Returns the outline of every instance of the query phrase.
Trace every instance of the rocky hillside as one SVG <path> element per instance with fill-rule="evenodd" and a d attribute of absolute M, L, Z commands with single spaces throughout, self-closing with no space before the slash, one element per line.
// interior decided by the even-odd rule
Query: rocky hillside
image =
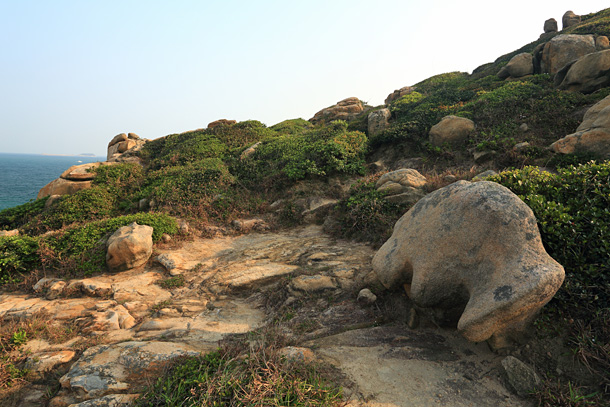
<path fill-rule="evenodd" d="M 290 119 L 269 127 L 257 121 L 216 120 L 204 128 L 149 140 L 130 132 L 111 139 L 106 162 L 71 167 L 40 191 L 38 200 L 0 212 L 0 406 L 312 405 L 397 406 L 407 405 L 548 406 L 607 405 L 610 398 L 610 101 L 610 9 L 586 15 L 564 14 L 561 32 L 555 19 L 545 21 L 541 38 L 472 72 L 448 72 L 390 92 L 383 106 L 370 106 L 353 96 L 319 111 L 312 119 Z"/>

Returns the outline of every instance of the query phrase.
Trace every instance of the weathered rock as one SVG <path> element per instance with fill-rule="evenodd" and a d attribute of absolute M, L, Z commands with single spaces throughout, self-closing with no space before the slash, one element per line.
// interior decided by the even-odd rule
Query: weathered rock
<path fill-rule="evenodd" d="M 252 155 L 260 145 L 261 143 L 260 141 L 256 143 L 249 147 L 241 153 L 240 158 L 242 160 Z"/>
<path fill-rule="evenodd" d="M 360 303 L 367 305 L 373 304 L 377 299 L 377 296 L 373 293 L 372 293 L 370 289 L 366 288 L 360 291 L 357 297 L 357 301 Z"/>
<path fill-rule="evenodd" d="M 383 198 L 393 203 L 406 204 L 413 204 L 423 197 L 425 193 L 423 189 L 427 182 L 426 178 L 417 171 L 413 169 L 402 169 L 390 172 L 381 176 L 376 183 L 377 190 L 389 194 Z"/>
<path fill-rule="evenodd" d="M 0 230 L 0 237 L 6 237 L 17 236 L 19 235 L 19 231 L 18 229 L 15 229 L 11 230 Z"/>
<path fill-rule="evenodd" d="M 475 130 L 475 125 L 473 121 L 466 118 L 449 115 L 451 116 L 446 116 L 438 123 L 431 128 L 429 134 L 429 138 L 431 143 L 436 146 L 440 146 L 446 143 L 453 145 L 457 145 L 465 143 L 469 136 Z"/>
<path fill-rule="evenodd" d="M 610 48 L 610 41 L 607 36 L 597 36 L 595 40 L 596 49 L 599 51 L 604 50 Z"/>
<path fill-rule="evenodd" d="M 533 74 L 534 72 L 533 56 L 529 53 L 520 53 L 512 58 L 498 73 L 498 76 L 503 79 L 509 78 L 510 77 L 514 78 L 518 78 Z"/>
<path fill-rule="evenodd" d="M 474 152 L 473 157 L 475 163 L 480 164 L 489 161 L 495 157 L 497 153 L 496 152 L 496 151 L 491 150 L 488 150 L 484 151 L 478 151 Z"/>
<path fill-rule="evenodd" d="M 96 175 L 95 171 L 99 166 L 108 164 L 110 163 L 98 162 L 72 166 L 62 173 L 59 177 L 68 180 L 75 181 L 92 180 Z"/>
<path fill-rule="evenodd" d="M 61 387 L 70 389 L 78 395 L 81 400 L 86 400 L 128 390 L 130 386 L 126 380 L 128 376 L 140 373 L 152 365 L 184 355 L 198 355 L 199 351 L 187 345 L 168 342 L 138 342 L 132 341 L 108 345 L 100 345 L 89 348 L 60 380 Z"/>
<path fill-rule="evenodd" d="M 523 324 L 551 299 L 563 281 L 565 270 L 544 251 L 535 217 L 530 208 L 508 189 L 495 183 L 485 181 L 474 183 L 459 181 L 436 191 L 423 198 L 396 223 L 392 236 L 373 257 L 373 268 L 381 282 L 388 288 L 410 282 L 412 300 L 419 306 L 450 309 L 466 305 L 458 323 L 459 332 L 470 341 L 483 341 L 494 335 L 500 335 Z"/>
<path fill-rule="evenodd" d="M 132 153 L 140 150 L 148 140 L 140 138 L 137 134 L 133 133 L 126 134 L 122 133 L 113 138 L 108 144 L 107 155 L 107 162 L 120 162 L 121 154 L 128 152 Z"/>
<path fill-rule="evenodd" d="M 577 15 L 572 11 L 570 10 L 565 13 L 562 17 L 562 29 L 564 30 L 569 27 L 580 23 L 581 21 L 581 16 Z"/>
<path fill-rule="evenodd" d="M 318 292 L 337 288 L 335 281 L 331 277 L 323 275 L 313 275 L 311 276 L 303 275 L 297 277 L 292 280 L 291 285 L 292 288 L 299 291 L 310 292 Z"/>
<path fill-rule="evenodd" d="M 111 309 L 98 312 L 93 315 L 94 319 L 93 323 L 87 328 L 86 332 L 95 331 L 113 331 L 123 329 L 129 329 L 136 325 L 135 319 L 123 305 L 117 305 Z"/>
<path fill-rule="evenodd" d="M 152 253 L 152 240 L 153 228 L 149 226 L 139 225 L 135 222 L 130 225 L 119 228 L 108 240 L 107 245 L 106 263 L 110 271 L 122 271 L 140 266 L 147 262 Z"/>
<path fill-rule="evenodd" d="M 406 86 L 394 91 L 394 92 L 388 95 L 384 102 L 385 106 L 390 104 L 401 97 L 406 95 L 415 91 L 415 88 L 410 86 Z"/>
<path fill-rule="evenodd" d="M 374 136 L 380 133 L 384 130 L 389 126 L 389 120 L 391 116 L 390 110 L 386 108 L 369 113 L 368 118 L 368 133 L 369 137 Z"/>
<path fill-rule="evenodd" d="M 117 135 L 109 142 L 108 147 L 108 148 L 117 144 L 121 142 L 129 140 L 128 139 L 128 135 L 124 133 L 121 133 Z"/>
<path fill-rule="evenodd" d="M 73 404 L 67 407 L 127 407 L 132 406 L 136 399 L 137 399 L 141 396 L 138 394 L 111 394 L 98 398 L 81 402 L 77 404 Z"/>
<path fill-rule="evenodd" d="M 315 360 L 315 356 L 312 350 L 308 348 L 300 347 L 289 346 L 283 348 L 279 350 L 279 354 L 284 357 L 289 361 L 299 363 L 304 363 L 302 362 L 310 363 Z"/>
<path fill-rule="evenodd" d="M 183 265 L 184 261 L 180 255 L 176 253 L 170 253 L 164 253 L 156 257 L 155 261 L 162 265 L 170 274 L 170 275 L 175 276 L 181 274 L 181 270 L 183 270 Z"/>
<path fill-rule="evenodd" d="M 49 285 L 45 296 L 46 299 L 51 300 L 58 298 L 62 293 L 67 284 L 66 282 L 61 280 L 56 280 L 58 281 L 55 281 Z"/>
<path fill-rule="evenodd" d="M 364 111 L 364 105 L 357 97 L 350 97 L 339 102 L 335 105 L 321 110 L 314 115 L 309 121 L 314 124 L 323 123 L 328 123 L 335 120 L 351 120 Z"/>
<path fill-rule="evenodd" d="M 565 75 L 559 85 L 559 88 L 572 91 L 578 91 L 582 93 L 591 93 L 610 84 L 610 50 L 603 50 L 605 51 L 594 52 L 584 56 L 573 63 L 565 70 Z"/>
<path fill-rule="evenodd" d="M 243 233 L 248 232 L 252 230 L 265 230 L 270 229 L 268 225 L 263 219 L 256 218 L 252 219 L 237 219 L 232 222 L 232 226 L 237 230 Z"/>
<path fill-rule="evenodd" d="M 76 356 L 74 351 L 63 350 L 65 351 L 60 351 L 40 352 L 31 354 L 27 359 L 25 363 L 25 368 L 28 369 L 33 380 L 40 380 L 44 378 L 55 370 L 60 366 L 69 362 Z"/>
<path fill-rule="evenodd" d="M 546 20 L 544 24 L 544 33 L 555 32 L 559 31 L 558 30 L 558 26 L 557 21 L 553 18 Z"/>
<path fill-rule="evenodd" d="M 50 208 L 54 205 L 61 200 L 62 196 L 60 195 L 50 195 L 45 203 L 45 205 L 44 209 L 46 210 Z"/>
<path fill-rule="evenodd" d="M 576 132 L 565 137 L 553 143 L 550 147 L 552 151 L 563 154 L 586 153 L 593 153 L 605 157 L 610 157 L 610 96 L 608 96 L 589 109 L 585 115 L 582 124 L 578 127 Z"/>
<path fill-rule="evenodd" d="M 487 170 L 478 174 L 471 180 L 476 181 L 486 180 L 487 177 L 489 177 L 497 175 L 497 172 L 496 172 L 492 170 Z"/>
<path fill-rule="evenodd" d="M 518 396 L 524 397 L 528 396 L 534 391 L 541 386 L 542 382 L 540 378 L 532 368 L 518 359 L 512 356 L 507 356 L 501 363 L 505 371 L 508 383 Z"/>
<path fill-rule="evenodd" d="M 512 150 L 519 153 L 525 152 L 530 146 L 530 143 L 528 142 L 520 142 L 522 143 L 518 143 L 513 146 Z"/>
<path fill-rule="evenodd" d="M 231 125 L 237 123 L 237 121 L 236 120 L 220 119 L 219 119 L 208 124 L 207 128 L 210 129 L 214 128 L 214 127 Z"/>
<path fill-rule="evenodd" d="M 590 35 L 562 34 L 555 37 L 545 44 L 542 54 L 541 69 L 543 73 L 555 74 L 562 69 L 565 65 L 590 53 L 596 51 L 594 37 Z"/>
<path fill-rule="evenodd" d="M 92 184 L 91 181 L 72 181 L 61 178 L 59 178 L 52 181 L 41 189 L 37 195 L 37 199 L 43 198 L 47 196 L 56 195 L 67 195 L 72 194 L 84 189 L 90 189 Z"/>

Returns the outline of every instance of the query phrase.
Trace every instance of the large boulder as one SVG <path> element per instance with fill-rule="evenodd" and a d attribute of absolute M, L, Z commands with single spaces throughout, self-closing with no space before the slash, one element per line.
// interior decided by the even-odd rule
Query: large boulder
<path fill-rule="evenodd" d="M 152 253 L 153 240 L 152 240 L 153 228 L 149 226 L 139 225 L 135 222 L 131 224 L 120 228 L 111 235 L 106 244 L 107 248 L 106 263 L 110 271 L 123 271 L 140 266 L 147 262 Z"/>
<path fill-rule="evenodd" d="M 446 143 L 453 145 L 457 145 L 465 143 L 469 136 L 475 130 L 475 125 L 473 121 L 466 118 L 450 115 L 442 118 L 440 122 L 435 125 L 430 129 L 429 136 L 429 141 L 436 146 L 440 146 Z"/>
<path fill-rule="evenodd" d="M 133 133 L 121 133 L 116 136 L 109 142 L 107 152 L 107 161 L 116 161 L 123 154 L 130 151 L 139 151 L 148 140 L 140 138 L 137 134 Z"/>
<path fill-rule="evenodd" d="M 368 118 L 368 133 L 369 137 L 374 136 L 380 133 L 384 130 L 389 126 L 389 120 L 391 116 L 390 110 L 386 108 L 369 113 Z"/>
<path fill-rule="evenodd" d="M 567 64 L 584 56 L 585 55 L 596 51 L 594 36 L 590 35 L 563 34 L 555 37 L 545 44 L 542 54 L 541 67 L 543 73 L 555 74 Z"/>
<path fill-rule="evenodd" d="M 498 76 L 503 79 L 510 77 L 514 78 L 518 78 L 534 74 L 534 69 L 533 56 L 529 53 L 520 53 L 512 58 L 498 73 Z"/>
<path fill-rule="evenodd" d="M 558 26 L 557 21 L 553 18 L 546 20 L 544 24 L 544 33 L 557 32 L 558 30 Z"/>
<path fill-rule="evenodd" d="M 563 72 L 558 74 L 558 78 L 556 78 L 556 84 L 560 79 L 559 88 L 564 90 L 577 91 L 584 93 L 591 93 L 606 86 L 610 85 L 610 50 L 597 51 L 584 56 L 573 63 Z"/>
<path fill-rule="evenodd" d="M 105 165 L 109 165 L 112 163 L 104 162 L 95 162 L 93 163 L 89 163 L 78 165 L 72 166 L 63 172 L 60 176 L 60 178 L 73 181 L 84 181 L 93 180 L 96 174 L 95 170 L 99 167 Z"/>
<path fill-rule="evenodd" d="M 580 23 L 581 21 L 581 16 L 575 14 L 573 11 L 570 10 L 565 13 L 564 14 L 562 18 L 562 29 L 564 29 L 569 28 L 569 27 Z"/>
<path fill-rule="evenodd" d="M 569 135 L 553 143 L 550 147 L 552 151 L 563 154 L 586 153 L 593 153 L 605 157 L 610 158 L 610 96 L 607 96 L 588 110 L 585 115 L 582 123 L 577 129 L 575 133 Z"/>
<path fill-rule="evenodd" d="M 475 342 L 502 337 L 506 332 L 523 327 L 539 309 L 549 301 L 563 282 L 564 269 L 544 251 L 534 214 L 527 205 L 507 188 L 489 181 L 473 182 L 459 181 L 427 195 L 411 208 L 395 225 L 393 235 L 373 257 L 373 268 L 381 283 L 388 288 L 410 283 L 410 298 L 419 306 L 452 310 L 464 308 L 457 326 L 460 333 L 469 340 Z"/>
<path fill-rule="evenodd" d="M 57 195 L 67 195 L 75 193 L 81 190 L 91 188 L 92 181 L 73 181 L 61 178 L 59 178 L 52 181 L 43 187 L 39 192 L 36 199 L 40 199 L 48 196 Z"/>
<path fill-rule="evenodd" d="M 388 105 L 400 98 L 415 91 L 415 88 L 410 86 L 406 86 L 394 91 L 394 92 L 388 95 L 384 102 L 385 105 Z"/>
<path fill-rule="evenodd" d="M 328 123 L 335 120 L 351 120 L 364 111 L 364 105 L 357 97 L 350 97 L 339 102 L 335 105 L 321 110 L 314 115 L 309 121 L 314 124 L 324 123 Z"/>

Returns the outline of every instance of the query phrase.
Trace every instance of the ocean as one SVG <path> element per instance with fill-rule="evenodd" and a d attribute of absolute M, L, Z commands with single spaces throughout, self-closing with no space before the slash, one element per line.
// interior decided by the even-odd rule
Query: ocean
<path fill-rule="evenodd" d="M 105 161 L 105 157 L 62 156 L 0 153 L 0 210 L 12 207 L 35 200 L 40 189 L 51 181 L 59 177 L 61 173 L 73 165 L 101 161 Z"/>

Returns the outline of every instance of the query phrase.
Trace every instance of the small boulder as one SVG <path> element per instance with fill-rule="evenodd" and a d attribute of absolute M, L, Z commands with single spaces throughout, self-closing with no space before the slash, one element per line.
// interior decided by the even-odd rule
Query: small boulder
<path fill-rule="evenodd" d="M 381 176 L 376 183 L 376 187 L 378 191 L 387 193 L 385 199 L 391 202 L 396 203 L 412 205 L 424 196 L 425 192 L 423 189 L 427 183 L 426 178 L 416 170 L 403 168 L 398 170 L 389 172 Z"/>
<path fill-rule="evenodd" d="M 414 90 L 415 92 L 415 87 L 407 86 L 406 86 L 394 91 L 394 92 L 388 95 L 384 102 L 385 105 L 389 105 L 403 96 L 413 92 Z"/>
<path fill-rule="evenodd" d="M 152 240 L 153 228 L 149 226 L 139 225 L 135 222 L 130 225 L 119 228 L 107 241 L 107 247 L 106 262 L 110 271 L 121 271 L 126 270 L 140 266 L 146 263 L 152 254 L 153 241 Z"/>
<path fill-rule="evenodd" d="M 501 363 L 506 374 L 506 378 L 509 385 L 515 392 L 518 395 L 525 398 L 542 385 L 542 381 L 534 369 L 513 356 L 507 356 Z"/>
<path fill-rule="evenodd" d="M 315 360 L 315 356 L 312 350 L 308 348 L 300 347 L 288 346 L 279 350 L 280 356 L 285 357 L 289 362 L 304 363 L 302 362 L 310 363 Z"/>
<path fill-rule="evenodd" d="M 309 292 L 319 292 L 323 291 L 337 288 L 335 281 L 331 277 L 322 275 L 314 275 L 310 276 L 306 275 L 302 275 L 293 279 L 291 283 L 291 288 L 298 291 Z"/>
<path fill-rule="evenodd" d="M 162 265 L 170 274 L 170 275 L 175 276 L 180 275 L 183 268 L 184 263 L 184 259 L 180 255 L 176 253 L 165 253 L 156 257 L 155 261 Z"/>
<path fill-rule="evenodd" d="M 427 195 L 412 207 L 396 224 L 392 236 L 373 257 L 373 269 L 381 283 L 388 288 L 410 284 L 410 297 L 419 307 L 430 307 L 449 311 L 464 307 L 457 326 L 460 333 L 468 340 L 478 342 L 522 328 L 553 296 L 564 280 L 564 268 L 550 257 L 543 247 L 535 218 L 530 208 L 517 196 L 508 189 L 498 184 L 486 181 L 476 182 L 459 181 Z"/>
<path fill-rule="evenodd" d="M 557 32 L 558 30 L 558 25 L 557 21 L 553 18 L 546 20 L 544 24 L 544 33 Z"/>
<path fill-rule="evenodd" d="M 25 368 L 29 370 L 30 378 L 34 380 L 41 380 L 55 371 L 62 365 L 69 363 L 76 355 L 74 351 L 65 350 L 63 351 L 54 351 L 33 353 L 26 359 Z"/>
<path fill-rule="evenodd" d="M 374 136 L 380 133 L 388 127 L 391 114 L 390 110 L 386 108 L 369 113 L 368 118 L 368 133 L 369 137 Z"/>
<path fill-rule="evenodd" d="M 610 72 L 610 49 L 602 51 L 589 53 L 576 61 L 566 69 L 559 86 L 560 89 L 572 91 L 577 91 L 583 93 L 591 93 L 606 86 L 610 85 L 610 75 L 607 73 Z"/>
<path fill-rule="evenodd" d="M 585 115 L 582 124 L 578 127 L 576 132 L 565 137 L 553 143 L 550 147 L 553 152 L 563 154 L 586 153 L 593 153 L 605 158 L 610 158 L 610 96 L 607 96 L 588 110 Z"/>
<path fill-rule="evenodd" d="M 596 49 L 599 51 L 605 50 L 609 48 L 610 48 L 610 40 L 605 36 L 598 36 L 595 41 Z"/>
<path fill-rule="evenodd" d="M 577 15 L 572 11 L 571 10 L 564 13 L 564 14 L 562 18 L 562 29 L 564 30 L 572 26 L 580 23 L 581 21 L 581 16 Z"/>
<path fill-rule="evenodd" d="M 365 289 L 360 290 L 360 291 L 357 297 L 357 301 L 362 304 L 366 305 L 370 305 L 374 303 L 377 299 L 377 296 L 373 293 L 372 293 L 370 289 L 365 288 Z"/>
<path fill-rule="evenodd" d="M 471 120 L 466 118 L 450 115 L 442 118 L 440 122 L 435 125 L 430 129 L 429 136 L 429 140 L 433 145 L 438 146 L 448 143 L 454 145 L 464 144 L 475 128 L 475 123 Z"/>
<path fill-rule="evenodd" d="M 594 37 L 590 35 L 562 34 L 553 38 L 545 44 L 542 52 L 541 63 L 541 69 L 543 73 L 549 73 L 553 75 L 560 71 L 565 65 L 590 53 L 596 51 Z"/>
<path fill-rule="evenodd" d="M 335 105 L 321 110 L 314 115 L 314 117 L 309 120 L 312 124 L 327 123 L 337 120 L 344 120 L 348 121 L 353 119 L 364 111 L 364 105 L 357 97 L 350 97 L 339 102 Z"/>
<path fill-rule="evenodd" d="M 533 56 L 529 53 L 520 53 L 512 58 L 498 73 L 498 77 L 505 79 L 510 77 L 514 78 L 518 78 L 533 74 L 534 72 Z"/>

